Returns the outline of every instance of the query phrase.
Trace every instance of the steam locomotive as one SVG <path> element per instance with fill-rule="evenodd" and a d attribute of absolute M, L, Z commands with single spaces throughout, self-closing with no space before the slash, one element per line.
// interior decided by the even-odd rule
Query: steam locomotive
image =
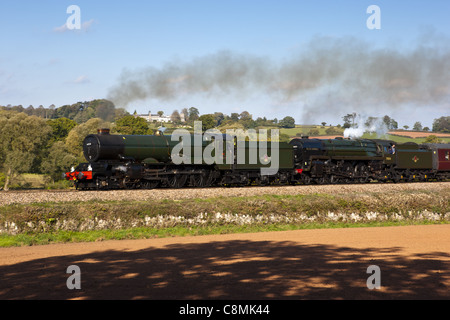
<path fill-rule="evenodd" d="M 65 178 L 74 182 L 75 187 L 80 190 L 129 189 L 151 189 L 159 187 L 177 188 L 222 186 L 320 184 L 383 182 L 418 181 L 442 181 L 450 178 L 450 144 L 418 144 L 410 142 L 396 145 L 394 141 L 373 139 L 312 139 L 305 137 L 293 139 L 289 142 L 268 142 L 264 145 L 250 141 L 237 141 L 235 137 L 223 135 L 225 143 L 217 144 L 215 149 L 210 147 L 218 137 L 188 135 L 183 141 L 181 149 L 179 140 L 158 132 L 154 135 L 143 136 L 135 135 L 111 135 L 108 129 L 100 129 L 97 134 L 89 135 L 83 141 L 83 151 L 87 162 L 80 164 L 65 174 Z M 209 161 L 204 156 L 206 150 L 217 161 Z M 275 157 L 277 161 L 275 170 L 269 171 Z M 257 154 L 259 161 L 254 161 Z"/>

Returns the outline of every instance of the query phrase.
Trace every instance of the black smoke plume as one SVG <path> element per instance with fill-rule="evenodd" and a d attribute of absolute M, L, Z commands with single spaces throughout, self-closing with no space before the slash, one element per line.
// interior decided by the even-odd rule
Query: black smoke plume
<path fill-rule="evenodd" d="M 135 101 L 151 99 L 162 101 L 169 101 L 193 95 L 218 98 L 225 96 L 240 98 L 253 94 L 264 95 L 272 100 L 272 105 L 278 103 L 299 103 L 305 118 L 312 119 L 325 111 L 336 114 L 353 110 L 368 112 L 374 108 L 425 107 L 436 104 L 443 104 L 450 107 L 450 42 L 446 39 L 439 39 L 435 36 L 422 36 L 419 42 L 409 49 L 390 48 L 377 48 L 362 41 L 351 38 L 337 38 L 318 37 L 311 41 L 298 53 L 282 61 L 274 61 L 266 57 L 241 54 L 225 51 L 201 57 L 185 62 L 169 62 L 161 68 L 148 67 L 137 70 L 123 70 L 116 87 L 110 89 L 109 98 L 119 106 L 126 106 Z"/>

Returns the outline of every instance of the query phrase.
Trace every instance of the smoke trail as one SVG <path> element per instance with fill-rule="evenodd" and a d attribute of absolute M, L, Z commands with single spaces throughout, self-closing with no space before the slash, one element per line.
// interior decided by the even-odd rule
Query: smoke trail
<path fill-rule="evenodd" d="M 110 90 L 108 98 L 121 107 L 139 100 L 153 99 L 168 101 L 193 95 L 201 95 L 207 97 L 217 97 L 230 96 L 241 98 L 251 94 L 267 95 L 272 101 L 297 103 L 303 106 L 304 117 L 313 119 L 325 112 L 337 115 L 354 108 L 360 112 L 368 112 L 374 108 L 387 107 L 394 109 L 404 106 L 415 106 L 420 107 L 447 102 L 450 97 L 450 42 L 446 39 L 419 44 L 413 49 L 406 51 L 392 49 L 377 49 L 361 41 L 351 38 L 334 39 L 322 37 L 313 39 L 299 54 L 280 62 L 275 62 L 267 58 L 240 54 L 226 51 L 194 59 L 187 62 L 170 62 L 160 68 L 149 67 L 134 71 L 126 70 L 121 74 L 117 85 Z"/>

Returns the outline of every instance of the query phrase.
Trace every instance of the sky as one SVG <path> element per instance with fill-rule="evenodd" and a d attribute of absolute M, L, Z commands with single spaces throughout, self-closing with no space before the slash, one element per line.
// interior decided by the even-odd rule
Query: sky
<path fill-rule="evenodd" d="M 163 111 L 167 114 L 194 106 L 203 114 L 218 112 L 226 113 L 249 111 L 254 117 L 279 118 L 292 115 L 298 124 L 341 123 L 344 115 L 355 112 L 366 116 L 392 116 L 400 126 L 412 126 L 417 121 L 430 128 L 435 118 L 450 115 L 450 0 L 415 1 L 346 0 L 342 1 L 262 0 L 151 0 L 147 1 L 97 0 L 44 0 L 40 1 L 2 0 L 0 4 L 0 105 L 47 106 L 53 104 L 57 107 L 82 101 L 106 98 L 131 112 L 145 113 Z M 79 7 L 80 28 L 70 29 L 76 12 L 67 10 L 72 5 Z M 371 5 L 378 5 L 380 16 L 374 16 L 374 11 L 366 12 Z M 367 21 L 379 23 L 379 29 L 370 29 Z"/>

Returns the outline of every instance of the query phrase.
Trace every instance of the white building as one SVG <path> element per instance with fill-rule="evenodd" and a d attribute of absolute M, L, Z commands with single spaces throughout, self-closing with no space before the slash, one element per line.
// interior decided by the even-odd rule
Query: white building
<path fill-rule="evenodd" d="M 148 122 L 162 122 L 166 123 L 171 122 L 171 116 L 169 115 L 164 115 L 160 116 L 157 114 L 152 114 L 150 110 L 148 114 L 141 114 L 135 115 L 144 119 Z M 182 113 L 180 113 L 181 122 L 185 122 L 184 114 Z"/>

